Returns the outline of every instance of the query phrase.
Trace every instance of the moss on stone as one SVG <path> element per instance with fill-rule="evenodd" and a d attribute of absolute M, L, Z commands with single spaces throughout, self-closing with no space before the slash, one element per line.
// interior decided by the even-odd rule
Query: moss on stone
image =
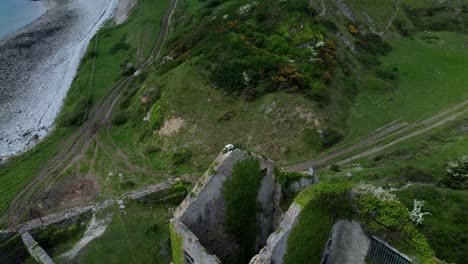
<path fill-rule="evenodd" d="M 184 264 L 183 250 L 182 247 L 183 243 L 183 239 L 181 235 L 177 234 L 174 229 L 173 225 L 171 222 L 170 227 L 171 245 L 172 251 L 173 263 L 176 264 Z"/>

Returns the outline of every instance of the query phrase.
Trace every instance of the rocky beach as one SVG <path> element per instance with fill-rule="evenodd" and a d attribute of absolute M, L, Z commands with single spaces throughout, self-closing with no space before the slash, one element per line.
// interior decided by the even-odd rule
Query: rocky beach
<path fill-rule="evenodd" d="M 60 110 L 89 42 L 106 20 L 112 16 L 119 0 L 47 0 L 48 11 L 34 22 L 0 42 L 0 161 L 9 156 L 23 152 L 31 147 L 48 133 L 52 129 L 56 117 Z"/>

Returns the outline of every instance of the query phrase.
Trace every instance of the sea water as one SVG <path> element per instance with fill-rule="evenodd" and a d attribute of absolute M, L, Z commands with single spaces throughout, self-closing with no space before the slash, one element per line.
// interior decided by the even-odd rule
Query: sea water
<path fill-rule="evenodd" d="M 39 1 L 23 0 L 0 0 L 0 39 L 4 39 L 9 35 L 29 24 L 41 16 L 46 10 L 45 3 Z"/>

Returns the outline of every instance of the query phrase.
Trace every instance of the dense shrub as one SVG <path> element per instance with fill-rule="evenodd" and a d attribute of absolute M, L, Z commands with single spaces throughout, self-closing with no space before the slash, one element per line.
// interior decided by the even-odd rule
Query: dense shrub
<path fill-rule="evenodd" d="M 379 68 L 376 70 L 376 74 L 381 77 L 385 79 L 394 80 L 398 79 L 397 78 L 397 68 L 395 68 L 391 70 L 383 69 L 384 68 Z"/>
<path fill-rule="evenodd" d="M 322 140 L 316 130 L 308 128 L 304 130 L 304 141 L 307 146 L 313 149 L 320 149 L 321 147 L 321 140 Z"/>
<path fill-rule="evenodd" d="M 120 183 L 120 188 L 123 189 L 128 189 L 134 187 L 136 185 L 134 181 L 130 180 L 126 180 L 126 181 Z"/>
<path fill-rule="evenodd" d="M 86 98 L 82 96 L 73 104 L 68 108 L 64 108 L 64 109 L 58 118 L 57 121 L 59 127 L 74 127 L 78 126 L 82 124 L 86 121 L 89 108 L 92 102 Z"/>
<path fill-rule="evenodd" d="M 447 164 L 446 173 L 446 179 L 445 181 L 447 185 L 454 189 L 464 189 L 468 188 L 468 155 L 465 155 L 458 159 L 459 160 L 452 161 Z"/>
<path fill-rule="evenodd" d="M 335 145 L 341 141 L 343 137 L 340 132 L 334 129 L 330 128 L 319 134 L 316 130 L 308 128 L 304 130 L 304 140 L 307 146 L 311 147 L 310 148 L 318 150 L 323 149 L 329 148 Z"/>
<path fill-rule="evenodd" d="M 124 110 L 119 110 L 121 111 L 118 111 L 112 115 L 112 121 L 111 119 L 112 124 L 116 126 L 120 126 L 124 124 L 128 121 L 128 112 Z"/>
<path fill-rule="evenodd" d="M 371 68 L 376 66 L 380 64 L 379 59 L 378 61 L 378 56 L 384 55 L 391 51 L 391 46 L 387 43 L 382 40 L 379 35 L 375 34 L 366 34 L 364 35 L 358 35 L 357 47 L 359 52 L 358 59 L 366 68 Z"/>
<path fill-rule="evenodd" d="M 359 40 L 357 43 L 360 49 L 366 53 L 374 55 L 384 55 L 391 51 L 392 49 L 390 45 L 382 40 L 380 36 L 376 34 L 367 34 L 359 36 Z"/>
<path fill-rule="evenodd" d="M 401 203 L 394 199 L 383 199 L 373 195 L 367 196 L 358 197 L 357 204 L 359 217 L 362 223 L 374 234 L 383 238 L 393 245 L 406 253 L 415 254 L 422 263 L 432 263 L 434 254 L 424 235 L 421 234 L 410 220 L 410 214 L 407 208 Z"/>
<path fill-rule="evenodd" d="M 115 54 L 122 50 L 126 51 L 130 49 L 131 47 L 127 41 L 127 37 L 125 34 L 119 41 L 119 42 L 115 44 L 110 48 L 109 53 L 111 54 Z"/>
<path fill-rule="evenodd" d="M 177 152 L 173 154 L 172 154 L 171 158 L 173 166 L 174 165 L 180 165 L 185 164 L 189 162 L 192 156 L 192 152 L 190 151 L 184 151 L 182 152 Z"/>
<path fill-rule="evenodd" d="M 337 164 L 333 164 L 330 166 L 330 170 L 331 170 L 335 172 L 340 172 L 341 170 L 339 165 Z"/>
<path fill-rule="evenodd" d="M 263 177 L 258 160 L 254 158 L 249 158 L 238 162 L 233 166 L 232 173 L 232 178 L 224 183 L 223 193 L 226 203 L 227 212 L 226 221 L 226 231 L 235 237 L 241 249 L 241 258 L 248 260 L 254 253 L 254 248 L 257 231 L 257 211 L 259 210 L 257 200 L 258 191 Z"/>
<path fill-rule="evenodd" d="M 411 166 L 408 166 L 400 168 L 400 176 L 403 180 L 413 182 L 422 182 L 424 183 L 433 181 L 433 176 L 428 172 L 418 168 Z"/>
<path fill-rule="evenodd" d="M 302 93 L 317 101 L 326 101 L 327 87 L 319 84 L 330 83 L 337 68 L 335 44 L 324 36 L 325 32 L 324 27 L 311 18 L 315 12 L 307 2 L 301 1 L 278 2 L 271 0 L 251 3 L 246 7 L 244 2 L 231 1 L 232 5 L 219 6 L 223 1 L 210 1 L 204 6 L 212 10 L 209 16 L 203 17 L 201 12 L 197 14 L 198 21 L 193 30 L 177 36 L 173 41 L 175 59 L 182 62 L 194 57 L 208 70 L 212 82 L 221 89 L 234 96 L 241 96 L 245 99 L 251 101 L 265 94 L 278 90 Z M 220 15 L 213 16 L 214 13 L 226 14 L 226 16 Z"/>
<path fill-rule="evenodd" d="M 75 223 L 67 227 L 62 227 L 54 225 L 50 225 L 46 227 L 36 229 L 37 235 L 36 240 L 40 246 L 49 252 L 49 254 L 61 249 L 67 242 L 72 241 L 79 239 L 82 234 L 86 229 L 86 225 Z"/>
<path fill-rule="evenodd" d="M 322 148 L 329 148 L 335 145 L 342 140 L 343 136 L 337 131 L 333 129 L 329 128 L 324 132 L 322 140 L 322 145 L 321 143 Z"/>
<path fill-rule="evenodd" d="M 303 178 L 308 178 L 312 177 L 308 174 L 300 173 L 296 172 L 292 172 L 282 171 L 278 169 L 275 169 L 275 177 L 277 182 L 283 187 L 287 187 L 290 183 L 298 181 L 302 179 Z"/>

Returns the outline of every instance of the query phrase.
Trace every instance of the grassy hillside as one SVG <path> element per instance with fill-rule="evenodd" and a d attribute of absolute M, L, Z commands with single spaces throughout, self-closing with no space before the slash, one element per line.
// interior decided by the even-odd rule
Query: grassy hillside
<path fill-rule="evenodd" d="M 377 129 L 395 121 L 410 123 L 429 117 L 468 99 L 467 82 L 467 5 L 459 1 L 417 0 L 387 1 L 381 0 L 372 2 L 355 0 L 339 1 L 279 1 L 180 0 L 172 20 L 172 30 L 162 52 L 163 56 L 130 84 L 116 103 L 111 119 L 112 127 L 102 132 L 79 161 L 63 173 L 52 172 L 64 181 L 84 175 L 99 183 L 98 199 L 102 199 L 165 180 L 159 173 L 197 179 L 226 144 L 232 143 L 275 160 L 281 166 L 314 159 L 321 155 L 361 141 Z M 16 193 L 29 183 L 87 118 L 90 109 L 96 109 L 121 77 L 131 75 L 148 54 L 160 29 L 160 22 L 169 1 L 139 1 L 128 22 L 118 26 L 108 23 L 92 41 L 67 98 L 55 131 L 34 149 L 0 167 L 0 211 L 4 210 Z M 410 179 L 421 183 L 415 192 L 401 191 L 402 203 L 411 208 L 411 199 L 421 196 L 432 204 L 451 205 L 457 213 L 465 201 L 464 193 L 445 188 L 445 163 L 466 154 L 467 140 L 463 121 L 457 120 L 453 124 L 394 146 L 381 155 L 357 161 L 362 165 L 321 174 L 322 181 L 370 182 L 380 185 L 396 184 L 402 186 Z M 119 215 L 109 228 L 113 230 L 95 243 L 96 247 L 82 254 L 83 260 L 100 262 L 109 256 L 108 243 L 117 247 L 133 247 L 140 244 L 117 243 L 116 236 L 125 236 L 131 241 L 142 241 L 140 235 L 127 233 L 127 226 L 142 231 L 144 227 L 138 219 Z M 427 236 L 438 258 L 457 261 L 465 255 L 448 256 L 448 248 L 460 242 L 440 243 L 434 237 L 455 233 L 451 226 L 460 224 L 460 213 L 443 216 L 430 206 L 434 218 L 418 229 Z M 167 212 L 160 208 L 161 218 L 149 212 L 142 217 L 147 220 L 155 217 L 159 224 L 167 221 Z M 165 228 L 158 230 L 157 240 L 169 235 Z M 145 211 L 136 205 L 128 209 L 137 215 Z M 438 195 L 445 196 L 448 202 L 436 202 Z M 131 261 L 146 261 L 149 255 Z M 322 220 L 331 226 L 332 217 Z M 345 175 L 349 170 L 354 175 L 350 178 Z"/>
<path fill-rule="evenodd" d="M 468 61 L 464 58 L 468 57 L 468 50 L 465 46 L 468 40 L 468 35 L 461 35 L 449 32 L 432 32 L 431 34 L 425 33 L 416 34 L 409 38 L 397 38 L 390 41 L 393 49 L 388 55 L 380 58 L 382 63 L 376 70 L 377 77 L 372 75 L 363 78 L 361 91 L 357 98 L 348 120 L 349 134 L 349 140 L 365 137 L 372 131 L 393 121 L 412 122 L 431 116 L 468 99 L 468 90 L 465 85 L 468 81 L 468 75 L 463 73 L 468 66 Z M 380 79 L 378 75 L 389 75 L 387 79 Z"/>
<path fill-rule="evenodd" d="M 358 160 L 349 166 L 336 167 L 332 170 L 325 171 L 320 174 L 321 182 L 345 182 L 354 183 L 365 182 L 388 188 L 400 188 L 410 183 L 410 188 L 404 188 L 395 193 L 410 211 L 413 207 L 413 199 L 423 200 L 427 203 L 422 210 L 431 213 L 418 228 L 427 238 L 437 257 L 446 261 L 461 264 L 466 257 L 465 250 L 461 250 L 454 253 L 452 249 L 465 244 L 466 236 L 461 230 L 466 230 L 466 206 L 468 197 L 466 190 L 459 190 L 448 188 L 447 164 L 467 154 L 468 140 L 466 128 L 467 122 L 466 118 L 452 122 L 447 126 L 403 144 L 399 144 L 380 154 L 369 158 Z M 345 175 L 351 173 L 351 177 Z"/>

